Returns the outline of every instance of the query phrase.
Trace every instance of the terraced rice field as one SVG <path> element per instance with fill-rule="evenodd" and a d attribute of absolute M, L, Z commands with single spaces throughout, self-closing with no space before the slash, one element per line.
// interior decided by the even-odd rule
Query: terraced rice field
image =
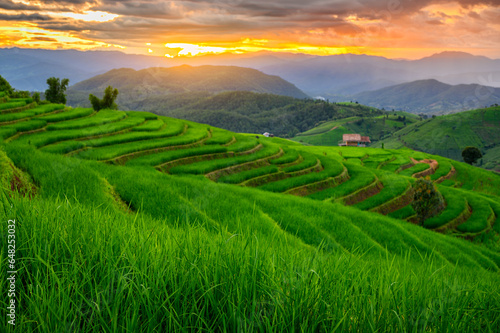
<path fill-rule="evenodd" d="M 175 175 L 201 175 L 212 181 L 246 187 L 253 187 L 266 191 L 307 197 L 313 200 L 337 202 L 400 219 L 412 221 L 415 213 L 411 206 L 413 177 L 427 170 L 432 181 L 443 183 L 438 187 L 446 201 L 447 207 L 440 215 L 425 221 L 424 226 L 429 229 L 472 237 L 499 227 L 495 225 L 500 208 L 478 196 L 460 194 L 459 190 L 449 187 L 458 184 L 453 180 L 457 171 L 450 160 L 408 150 L 391 150 L 345 147 L 304 147 L 291 141 L 267 139 L 257 135 L 238 134 L 204 125 L 142 112 L 129 112 L 109 110 L 71 109 L 52 104 L 37 106 L 29 100 L 7 100 L 0 104 L 0 139 L 30 145 L 47 152 L 73 158 L 93 160 L 136 168 L 151 167 L 163 173 Z M 428 163 L 415 163 L 424 158 L 437 161 L 439 167 L 431 170 Z"/>

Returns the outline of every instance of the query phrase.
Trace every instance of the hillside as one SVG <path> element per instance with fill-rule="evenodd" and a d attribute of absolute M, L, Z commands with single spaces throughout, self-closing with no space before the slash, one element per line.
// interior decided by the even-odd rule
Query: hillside
<path fill-rule="evenodd" d="M 323 332 L 340 331 L 421 331 L 454 330 L 466 332 L 497 328 L 500 324 L 500 313 L 490 304 L 499 304 L 500 268 L 500 176 L 456 161 L 406 149 L 398 150 L 343 147 L 306 147 L 292 141 L 252 134 L 240 134 L 190 121 L 166 117 L 147 112 L 70 108 L 52 104 L 38 105 L 29 99 L 12 99 L 3 95 L 0 104 L 0 182 L 2 189 L 0 220 L 16 222 L 16 297 L 24 301 L 15 328 L 24 331 L 180 331 L 190 327 L 208 331 L 258 331 L 275 332 L 309 330 Z M 446 209 L 420 226 L 415 224 L 415 213 L 410 206 L 416 177 L 429 176 L 447 201 Z M 9 277 L 6 269 L 0 271 L 1 280 Z M 7 266 L 5 251 L 1 261 Z M 7 308 L 5 296 L 0 305 Z"/>
<path fill-rule="evenodd" d="M 383 114 L 380 110 L 362 105 L 349 105 L 330 103 L 325 101 L 308 99 L 298 99 L 290 97 L 239 91 L 240 92 L 226 92 L 217 94 L 201 93 L 187 93 L 153 97 L 128 104 L 132 110 L 140 110 L 152 112 L 156 114 L 199 122 L 237 132 L 252 133 L 260 133 L 269 132 L 281 137 L 292 137 L 297 133 L 312 129 L 317 123 L 333 119 L 354 116 L 366 116 Z"/>
<path fill-rule="evenodd" d="M 267 93 L 298 98 L 304 98 L 309 97 L 292 84 L 276 76 L 270 76 L 253 69 L 231 66 L 203 66 L 195 67 L 184 65 L 170 68 L 156 67 L 137 71 L 125 68 L 113 70 L 106 73 L 78 83 L 68 88 L 68 104 L 75 106 L 90 106 L 88 99 L 88 93 L 99 94 L 109 85 L 119 90 L 120 94 L 117 101 L 119 105 L 128 108 L 130 104 L 137 101 L 159 96 L 168 96 L 172 94 L 205 92 L 216 93 L 227 91 L 247 91 L 261 93 Z"/>
<path fill-rule="evenodd" d="M 500 157 L 498 153 L 500 145 L 500 107 L 491 107 L 489 108 L 468 111 L 450 115 L 440 116 L 433 118 L 411 125 L 396 132 L 390 137 L 374 145 L 374 147 L 380 147 L 383 142 L 386 148 L 395 148 L 404 146 L 413 149 L 454 159 L 458 161 L 462 161 L 461 151 L 468 146 L 476 146 L 482 151 L 484 158 L 479 162 L 479 166 L 492 170 L 500 171 Z"/>
<path fill-rule="evenodd" d="M 487 87 L 475 84 L 467 85 L 460 85 L 452 86 L 432 79 L 411 82 L 392 86 L 373 91 L 364 92 L 357 94 L 352 97 L 361 103 L 374 106 L 379 108 L 403 110 L 417 114 L 444 114 L 463 111 L 482 107 L 500 103 L 500 88 Z"/>
<path fill-rule="evenodd" d="M 292 140 L 307 144 L 321 146 L 337 146 L 338 142 L 342 140 L 344 134 L 357 133 L 361 133 L 365 136 L 369 136 L 372 143 L 376 142 L 390 136 L 395 132 L 413 123 L 420 121 L 420 117 L 413 114 L 399 111 L 384 113 L 377 115 L 358 116 L 324 122 L 309 130 L 296 135 Z M 348 105 L 354 105 L 349 103 L 344 103 Z"/>

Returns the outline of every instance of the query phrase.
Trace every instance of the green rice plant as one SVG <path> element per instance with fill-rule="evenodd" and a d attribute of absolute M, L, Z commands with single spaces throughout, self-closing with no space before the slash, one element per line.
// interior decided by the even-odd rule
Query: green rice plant
<path fill-rule="evenodd" d="M 19 120 L 33 116 L 33 113 L 28 111 L 24 111 L 22 112 L 14 113 L 0 114 L 0 122 L 7 122 Z"/>
<path fill-rule="evenodd" d="M 254 148 L 259 145 L 259 141 L 257 139 L 244 136 L 241 136 L 235 135 L 237 141 L 229 146 L 228 147 L 228 151 L 231 151 L 236 153 L 238 152 L 242 152 L 250 150 Z"/>
<path fill-rule="evenodd" d="M 438 161 L 439 165 L 438 169 L 435 172 L 435 173 L 430 176 L 432 181 L 438 180 L 440 178 L 444 176 L 448 175 L 451 170 L 451 166 L 452 167 L 450 162 L 444 159 L 435 159 Z"/>
<path fill-rule="evenodd" d="M 316 155 L 305 152 L 300 152 L 301 156 L 303 157 L 303 161 L 301 163 L 287 167 L 281 169 L 281 171 L 288 173 L 296 172 L 310 168 L 316 165 L 318 160 L 317 156 Z M 297 159 L 293 160 L 294 161 Z"/>
<path fill-rule="evenodd" d="M 3 126 L 3 128 L 12 128 L 16 130 L 16 132 L 23 132 L 30 131 L 42 128 L 46 125 L 46 121 L 40 120 L 34 119 L 36 120 L 32 120 L 14 123 L 9 125 Z"/>
<path fill-rule="evenodd" d="M 51 153 L 56 154 L 66 154 L 76 150 L 81 149 L 86 147 L 85 143 L 82 141 L 78 141 L 68 140 L 70 141 L 65 141 L 54 144 L 49 145 L 41 148 L 42 151 Z"/>
<path fill-rule="evenodd" d="M 13 102 L 1 103 L 0 106 L 0 111 L 5 111 L 10 109 L 14 109 L 25 106 L 27 102 L 23 101 L 16 101 L 18 102 Z"/>
<path fill-rule="evenodd" d="M 363 165 L 369 168 L 377 169 L 377 168 L 381 163 L 386 162 L 392 159 L 393 155 L 383 155 L 379 156 L 375 155 L 376 156 L 371 156 L 363 160 Z"/>
<path fill-rule="evenodd" d="M 271 165 L 249 170 L 230 175 L 224 176 L 218 179 L 218 182 L 230 184 L 238 184 L 250 179 L 269 174 L 278 172 L 279 170 L 277 166 L 273 165 Z"/>
<path fill-rule="evenodd" d="M 368 210 L 374 208 L 383 204 L 403 194 L 407 190 L 410 185 L 407 179 L 391 173 L 389 172 L 379 170 L 374 172 L 378 176 L 384 187 L 379 193 L 375 195 L 370 197 L 363 201 L 354 205 L 357 208 L 363 210 Z"/>
<path fill-rule="evenodd" d="M 300 155 L 299 155 L 298 151 L 292 149 L 286 148 L 284 148 L 284 155 L 278 158 L 268 161 L 272 164 L 277 165 L 288 164 L 298 160 Z"/>
<path fill-rule="evenodd" d="M 15 141 L 5 146 L 5 150 L 8 156 L 14 163 L 19 168 L 26 171 L 33 179 L 39 188 L 39 194 L 41 197 L 53 199 L 58 197 L 65 198 L 70 201 L 77 202 L 94 207 L 101 204 L 103 208 L 114 206 L 114 199 L 106 193 L 106 185 L 104 179 L 93 169 L 92 164 L 87 161 L 83 161 L 52 154 L 48 154 L 36 149 L 32 146 L 19 144 Z"/>
<path fill-rule="evenodd" d="M 107 160 L 119 157 L 125 155 L 152 149 L 177 146 L 191 144 L 204 139 L 208 134 L 205 128 L 201 127 L 195 128 L 190 127 L 184 135 L 153 140 L 145 140 L 107 146 L 100 148 L 96 148 L 83 151 L 75 155 L 81 158 L 95 160 Z M 136 132 L 140 134 L 155 133 L 153 132 L 149 132 L 145 133 L 141 132 Z"/>
<path fill-rule="evenodd" d="M 461 232 L 468 233 L 477 233 L 485 230 L 488 226 L 488 220 L 493 212 L 490 206 L 487 201 L 478 196 L 471 194 L 466 195 L 466 199 L 472 209 L 472 214 L 466 222 L 458 225 L 456 229 Z"/>
<path fill-rule="evenodd" d="M 227 151 L 227 147 L 217 146 L 202 146 L 200 147 L 167 151 L 143 156 L 129 160 L 126 164 L 131 166 L 138 165 L 143 165 L 156 166 L 172 161 L 183 158 L 201 155 L 223 153 Z"/>
<path fill-rule="evenodd" d="M 439 215 L 429 219 L 425 220 L 424 225 L 425 228 L 434 229 L 442 226 L 446 224 L 456 218 L 465 210 L 467 202 L 464 196 L 457 190 L 443 186 L 438 185 L 438 189 L 442 194 L 447 203 L 447 207 Z"/>
<path fill-rule="evenodd" d="M 37 119 L 48 121 L 46 122 L 51 123 L 69 120 L 85 117 L 90 115 L 94 112 L 93 109 L 87 108 L 77 108 L 70 110 L 51 115 L 48 115 L 40 117 Z"/>
<path fill-rule="evenodd" d="M 150 120 L 143 124 L 132 129 L 134 131 L 144 131 L 148 132 L 153 131 L 157 131 L 161 129 L 165 124 L 163 121 L 163 120 L 158 119 L 156 120 Z"/>
<path fill-rule="evenodd" d="M 322 156 L 318 156 L 317 159 L 319 159 L 321 163 L 324 168 L 323 171 L 318 172 L 314 172 L 299 176 L 295 177 L 288 178 L 281 180 L 269 183 L 258 187 L 260 189 L 272 192 L 283 192 L 291 189 L 297 187 L 317 182 L 324 180 L 328 178 L 337 176 L 343 172 L 344 166 L 339 162 L 334 159 Z"/>
<path fill-rule="evenodd" d="M 130 142 L 145 140 L 149 140 L 165 138 L 177 136 L 183 133 L 185 129 L 185 124 L 180 121 L 176 121 L 172 122 L 169 122 L 166 127 L 158 131 L 149 132 L 139 131 L 135 131 L 99 138 L 93 138 L 85 141 L 86 146 L 91 147 L 101 147 Z M 135 118 L 130 117 L 136 120 L 141 118 L 133 117 Z"/>
<path fill-rule="evenodd" d="M 408 165 L 411 161 L 409 157 L 409 156 L 401 154 L 394 154 L 395 160 L 391 161 L 381 168 L 383 170 L 394 172 L 404 165 Z"/>
<path fill-rule="evenodd" d="M 323 200 L 330 199 L 334 200 L 345 196 L 355 192 L 366 186 L 367 186 L 375 181 L 375 175 L 368 169 L 352 163 L 350 162 L 343 163 L 348 170 L 348 172 L 350 177 L 349 181 L 344 182 L 336 187 L 327 189 L 307 196 L 312 199 L 319 200 Z"/>
<path fill-rule="evenodd" d="M 146 120 L 158 120 L 159 118 L 159 116 L 155 114 L 150 112 L 138 111 L 126 111 L 126 114 L 130 117 L 135 117 L 142 118 Z M 162 117 L 160 118 L 167 119 L 172 119 L 170 118 Z"/>
<path fill-rule="evenodd" d="M 170 169 L 168 173 L 175 174 L 206 174 L 213 171 L 237 165 L 262 159 L 267 158 L 278 153 L 279 151 L 279 147 L 274 145 L 264 145 L 264 147 L 256 153 L 229 158 L 221 159 L 211 160 L 184 165 L 176 166 Z"/>
<path fill-rule="evenodd" d="M 390 213 L 387 215 L 390 217 L 403 220 L 415 215 L 416 213 L 411 205 L 408 205 L 400 209 Z"/>
<path fill-rule="evenodd" d="M 17 132 L 17 130 L 13 128 L 4 127 L 0 127 L 0 139 L 4 140 L 16 134 Z"/>
<path fill-rule="evenodd" d="M 47 131 L 62 130 L 67 130 L 80 129 L 88 127 L 100 126 L 105 124 L 119 121 L 127 117 L 126 113 L 122 111 L 110 110 L 101 110 L 93 116 L 80 119 L 75 119 L 61 122 L 47 126 Z"/>
<path fill-rule="evenodd" d="M 56 104 L 49 104 L 43 105 L 25 111 L 13 113 L 1 114 L 0 117 L 0 122 L 6 122 L 13 121 L 36 116 L 42 114 L 52 112 L 56 110 L 64 108 L 64 105 Z M 46 119 L 41 119 L 44 120 Z"/>
<path fill-rule="evenodd" d="M 425 163 L 418 163 L 413 166 L 400 172 L 398 175 L 411 177 L 413 174 L 426 170 L 430 168 L 429 164 Z"/>
<path fill-rule="evenodd" d="M 63 130 L 42 132 L 29 135 L 24 135 L 15 140 L 20 143 L 33 145 L 39 148 L 43 146 L 61 141 L 78 139 L 82 138 L 108 134 L 134 127 L 143 122 L 141 118 L 130 117 L 118 122 L 106 124 L 101 126 L 91 127 L 82 129 L 70 130 Z"/>
<path fill-rule="evenodd" d="M 46 105 L 41 105 L 31 109 L 29 109 L 29 112 L 31 112 L 36 116 L 52 112 L 58 110 L 63 110 L 65 107 L 65 105 L 59 104 L 44 104 Z"/>
<path fill-rule="evenodd" d="M 77 330 L 82 332 L 122 330 L 140 332 L 161 330 L 171 332 L 184 331 L 188 326 L 205 331 L 239 331 L 242 327 L 269 332 L 301 331 L 306 327 L 312 331 L 370 331 L 397 332 L 424 329 L 431 331 L 480 331 L 485 326 L 498 327 L 499 313 L 489 305 L 497 302 L 498 276 L 479 268 L 475 270 L 443 263 L 436 269 L 439 256 L 426 257 L 427 262 L 416 262 L 407 249 L 399 249 L 400 255 L 367 259 L 379 247 L 367 236 L 357 232 L 348 219 L 340 217 L 338 225 L 352 226 L 338 233 L 348 239 L 356 240 L 356 236 L 367 241 L 367 246 L 350 254 L 335 250 L 325 251 L 325 245 L 318 247 L 307 246 L 292 237 L 284 237 L 257 208 L 253 215 L 238 211 L 233 219 L 258 225 L 264 231 L 252 233 L 250 228 L 228 229 L 212 232 L 195 225 L 174 228 L 175 217 L 160 220 L 144 215 L 124 215 L 112 210 L 93 209 L 81 204 L 60 200 L 14 198 L 8 215 L 0 210 L 0 218 L 6 220 L 22 216 L 22 228 L 17 229 L 18 237 L 27 241 L 21 254 L 29 260 L 19 260 L 20 277 L 28 284 L 17 287 L 18 298 L 23 300 L 23 314 L 16 322 L 16 329 L 23 332 Z M 7 271 L 0 271 L 0 278 L 7 279 Z M 396 245 L 402 243 L 402 239 L 394 238 Z M 298 221 L 304 230 L 304 220 Z M 383 224 L 374 220 L 375 227 Z M 416 239 L 404 238 L 408 242 Z"/>
<path fill-rule="evenodd" d="M 206 141 L 205 142 L 206 145 L 222 145 L 227 144 L 232 141 L 234 136 L 232 132 L 213 129 L 212 132 L 212 138 L 210 138 Z"/>

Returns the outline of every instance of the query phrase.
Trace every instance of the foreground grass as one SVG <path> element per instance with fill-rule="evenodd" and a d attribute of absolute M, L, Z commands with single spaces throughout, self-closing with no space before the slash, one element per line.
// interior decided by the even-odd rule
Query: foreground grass
<path fill-rule="evenodd" d="M 16 330 L 25 332 L 96 331 L 128 331 L 133 332 L 172 331 L 257 331 L 261 332 L 310 331 L 330 332 L 337 331 L 496 331 L 500 324 L 499 276 L 483 271 L 471 272 L 458 267 L 436 265 L 431 256 L 422 263 L 413 262 L 408 254 L 398 258 L 390 256 L 374 261 L 364 259 L 363 253 L 324 252 L 321 247 L 313 248 L 294 238 L 284 237 L 278 228 L 264 239 L 249 226 L 241 225 L 236 233 L 223 229 L 212 231 L 197 223 L 175 227 L 176 221 L 165 222 L 142 215 L 125 215 L 110 209 L 93 208 L 65 200 L 32 200 L 16 198 L 8 202 L 0 211 L 1 220 L 16 219 L 18 272 L 17 297 L 22 304 L 17 313 Z M 6 264 L 6 249 L 3 245 L 0 259 L 3 268 Z M 5 310 L 7 297 L 1 297 L 0 306 Z M 0 322 L 6 328 L 6 316 L 2 314 Z M 6 271 L 1 269 L 0 278 L 6 280 Z"/>

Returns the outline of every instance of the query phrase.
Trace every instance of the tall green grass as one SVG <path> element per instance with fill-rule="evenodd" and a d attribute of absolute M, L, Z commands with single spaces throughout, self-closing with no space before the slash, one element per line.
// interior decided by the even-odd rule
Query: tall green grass
<path fill-rule="evenodd" d="M 272 145 L 267 145 L 257 152 L 253 154 L 240 156 L 221 159 L 211 160 L 184 165 L 176 166 L 168 171 L 172 174 L 205 174 L 217 170 L 245 163 L 267 158 L 278 153 L 279 151 L 279 147 Z"/>
<path fill-rule="evenodd" d="M 286 148 L 284 148 L 284 154 L 282 157 L 270 160 L 270 163 L 276 165 L 288 164 L 294 162 L 298 160 L 300 156 L 298 152 L 298 151 L 292 149 Z"/>
<path fill-rule="evenodd" d="M 145 119 L 133 117 L 128 118 L 116 123 L 111 123 L 100 126 L 85 128 L 86 129 L 66 130 L 50 131 L 28 135 L 24 135 L 15 141 L 25 144 L 30 144 L 39 148 L 43 146 L 61 141 L 77 139 L 108 134 L 131 128 L 143 122 Z"/>
<path fill-rule="evenodd" d="M 472 209 L 472 214 L 466 222 L 461 224 L 457 226 L 457 230 L 461 232 L 468 233 L 477 233 L 485 230 L 488 226 L 487 222 L 489 218 L 493 212 L 488 202 L 480 197 L 475 195 L 470 194 L 466 196 L 469 204 Z"/>
<path fill-rule="evenodd" d="M 409 188 L 410 184 L 408 180 L 403 177 L 386 172 L 381 170 L 374 171 L 378 176 L 384 187 L 379 193 L 355 205 L 359 209 L 364 210 L 368 210 L 374 208 L 383 204 L 401 195 Z"/>
<path fill-rule="evenodd" d="M 318 172 L 314 172 L 303 175 L 268 183 L 264 185 L 259 186 L 260 189 L 273 192 L 283 192 L 291 189 L 297 187 L 317 182 L 324 180 L 328 178 L 337 176 L 342 173 L 344 167 L 341 163 L 333 159 L 327 157 L 319 156 L 317 156 L 325 170 Z"/>
<path fill-rule="evenodd" d="M 143 165 L 156 166 L 172 161 L 183 158 L 201 155 L 221 153 L 227 152 L 227 147 L 212 145 L 210 146 L 204 146 L 193 148 L 177 150 L 167 151 L 149 155 L 143 156 L 136 158 L 132 159 L 125 164 L 129 165 Z"/>
<path fill-rule="evenodd" d="M 499 325 L 500 317 L 497 307 L 499 278 L 495 274 L 437 265 L 430 256 L 425 263 L 414 262 L 408 253 L 400 258 L 383 257 L 376 261 L 365 260 L 366 254 L 358 250 L 351 255 L 340 252 L 326 253 L 322 247 L 312 248 L 284 236 L 277 230 L 270 232 L 268 236 L 256 235 L 243 226 L 237 234 L 225 229 L 213 233 L 195 224 L 179 228 L 143 215 L 127 216 L 109 210 L 93 209 L 63 200 L 56 201 L 16 199 L 12 199 L 12 209 L 0 211 L 1 220 L 16 219 L 19 243 L 17 296 L 22 300 L 22 311 L 17 312 L 16 330 L 25 332 L 94 331 L 172 332 L 189 330 L 204 331 L 256 331 L 275 332 L 298 331 L 395 331 L 461 331 L 494 330 Z M 0 325 L 7 327 L 6 316 L 1 316 Z M 0 279 L 7 279 L 6 270 L 0 270 Z M 2 297 L 0 306 L 7 307 L 7 297 Z M 0 263 L 5 266 L 7 258 L 4 254 Z"/>
<path fill-rule="evenodd" d="M 136 141 L 157 139 L 166 138 L 182 134 L 185 128 L 185 124 L 179 120 L 175 122 L 169 122 L 165 128 L 157 131 L 136 131 L 99 138 L 95 138 L 85 141 L 86 145 L 90 147 L 101 147 L 130 142 Z M 141 119 L 139 118 L 132 118 L 135 119 Z M 134 127 L 133 130 L 138 127 Z"/>
<path fill-rule="evenodd" d="M 158 120 L 150 120 L 143 124 L 134 128 L 133 127 L 133 131 L 147 131 L 145 132 L 153 131 L 157 131 L 161 129 L 166 124 L 162 121 L 164 120 L 156 119 Z"/>
<path fill-rule="evenodd" d="M 13 113 L 3 114 L 0 115 L 0 122 L 7 122 L 19 120 L 36 116 L 62 109 L 64 108 L 64 105 L 56 104 L 49 104 L 43 105 L 25 111 Z M 44 120 L 46 119 L 41 119 Z"/>
<path fill-rule="evenodd" d="M 310 153 L 304 152 L 300 152 L 301 156 L 303 157 L 303 161 L 298 164 L 297 164 L 280 169 L 284 172 L 289 173 L 295 172 L 310 168 L 316 165 L 318 161 L 318 159 L 316 155 Z M 297 159 L 293 159 L 292 162 L 296 160 Z M 286 160 L 289 161 L 291 158 L 290 158 Z M 294 157 L 296 156 L 292 156 L 292 159 Z"/>
<path fill-rule="evenodd" d="M 94 112 L 93 109 L 87 108 L 77 108 L 75 109 L 70 110 L 63 112 L 61 112 L 56 114 L 43 116 L 38 118 L 38 119 L 47 121 L 47 122 L 51 123 L 69 120 L 72 120 L 78 118 L 85 117 L 90 115 Z"/>
<path fill-rule="evenodd" d="M 47 130 L 51 131 L 60 130 L 70 130 L 79 129 L 96 126 L 100 126 L 105 124 L 119 121 L 127 117 L 126 113 L 122 111 L 110 110 L 102 110 L 93 115 L 93 116 L 80 119 L 76 119 L 65 121 L 58 122 L 58 123 L 47 126 Z"/>
<path fill-rule="evenodd" d="M 201 140 L 206 137 L 208 134 L 205 128 L 200 127 L 196 128 L 191 127 L 184 135 L 152 140 L 145 140 L 119 144 L 86 150 L 76 155 L 81 158 L 96 160 L 106 160 L 141 151 L 159 148 L 170 147 L 194 143 Z M 136 132 L 139 134 L 145 134 L 141 132 Z M 134 133 L 125 133 L 129 135 Z"/>
<path fill-rule="evenodd" d="M 407 176 L 409 177 L 416 173 L 426 170 L 430 168 L 430 165 L 425 163 L 418 163 L 413 166 L 400 172 L 399 175 L 403 176 Z"/>
<path fill-rule="evenodd" d="M 357 165 L 350 162 L 344 163 L 348 171 L 350 177 L 349 181 L 343 183 L 336 187 L 327 189 L 307 196 L 312 199 L 319 200 L 324 200 L 329 199 L 334 200 L 343 197 L 352 193 L 372 183 L 375 179 L 375 175 L 369 170 L 363 167 Z"/>
<path fill-rule="evenodd" d="M 0 111 L 5 111 L 11 109 L 13 109 L 25 106 L 26 105 L 26 101 L 12 101 L 5 103 L 0 103 Z"/>
<path fill-rule="evenodd" d="M 259 168 L 249 170 L 230 175 L 224 176 L 218 179 L 218 182 L 230 184 L 238 184 L 250 179 L 277 172 L 279 171 L 278 167 L 274 165 L 270 165 Z"/>

